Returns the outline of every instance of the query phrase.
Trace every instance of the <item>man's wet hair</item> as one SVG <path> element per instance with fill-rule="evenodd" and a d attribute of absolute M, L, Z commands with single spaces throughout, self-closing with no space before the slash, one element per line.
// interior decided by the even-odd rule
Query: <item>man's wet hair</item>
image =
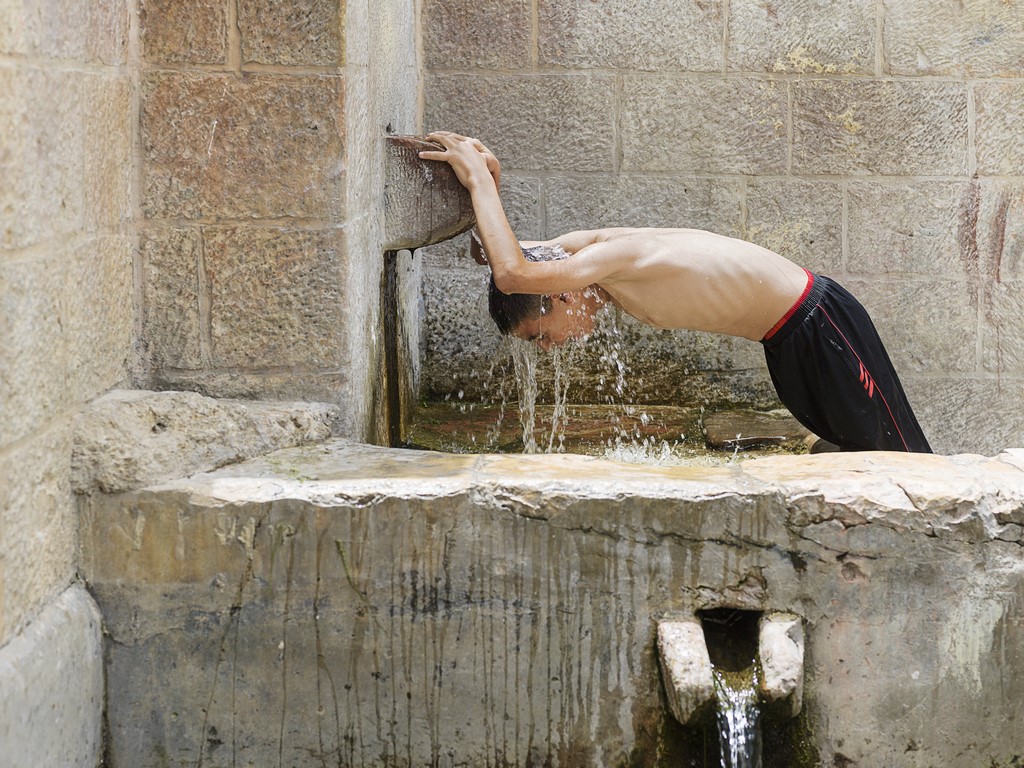
<path fill-rule="evenodd" d="M 490 314 L 502 335 L 509 335 L 525 320 L 535 318 L 551 309 L 551 297 L 531 294 L 505 294 L 497 288 L 492 274 L 489 281 L 488 297 Z M 522 250 L 524 256 L 528 261 L 535 262 L 565 259 L 569 255 L 559 246 L 536 246 Z"/>

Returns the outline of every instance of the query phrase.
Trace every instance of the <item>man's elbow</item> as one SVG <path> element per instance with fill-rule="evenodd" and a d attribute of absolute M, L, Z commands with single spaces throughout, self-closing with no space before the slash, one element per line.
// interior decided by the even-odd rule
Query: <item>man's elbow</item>
<path fill-rule="evenodd" d="M 492 272 L 495 285 L 502 293 L 509 294 L 522 293 L 522 287 L 523 283 L 520 276 L 511 270 L 499 269 Z"/>

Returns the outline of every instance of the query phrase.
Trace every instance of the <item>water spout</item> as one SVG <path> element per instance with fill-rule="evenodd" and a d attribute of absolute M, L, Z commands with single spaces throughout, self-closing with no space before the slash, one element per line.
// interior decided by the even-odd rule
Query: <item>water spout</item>
<path fill-rule="evenodd" d="M 689 619 L 664 621 L 658 623 L 658 640 L 659 658 L 670 709 L 677 721 L 685 725 L 695 725 L 705 718 L 715 702 L 715 689 L 711 663 L 701 623 L 694 617 Z"/>
<path fill-rule="evenodd" d="M 793 614 L 778 613 L 762 615 L 759 626 L 758 651 L 762 673 L 760 692 L 762 701 L 782 717 L 795 717 L 802 710 L 804 666 L 804 633 L 801 619 Z"/>
<path fill-rule="evenodd" d="M 701 611 L 697 616 L 663 621 L 658 624 L 658 651 L 669 707 L 675 719 L 685 726 L 700 727 L 707 725 L 710 711 L 715 709 L 723 768 L 758 768 L 761 764 L 760 720 L 763 714 L 778 719 L 793 718 L 801 712 L 803 692 L 804 645 L 802 621 L 797 615 L 784 613 L 761 614 L 757 612 L 726 608 Z"/>

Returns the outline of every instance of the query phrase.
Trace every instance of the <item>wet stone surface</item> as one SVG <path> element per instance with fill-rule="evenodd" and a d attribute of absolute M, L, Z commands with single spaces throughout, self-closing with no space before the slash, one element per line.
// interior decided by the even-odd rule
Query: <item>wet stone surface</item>
<path fill-rule="evenodd" d="M 658 621 L 717 608 L 792 613 L 804 623 L 806 652 L 803 710 L 774 754 L 819 754 L 784 765 L 959 765 L 967 732 L 976 764 L 1004 765 L 1024 748 L 1021 731 L 1008 727 L 1023 696 L 1024 559 L 1020 543 L 1024 520 L 1024 451 L 1006 452 L 997 458 L 877 453 L 777 456 L 725 466 L 640 466 L 576 455 L 461 455 L 381 448 L 335 440 L 284 450 L 217 470 L 121 494 L 96 494 L 83 500 L 82 570 L 105 618 L 110 764 L 116 768 L 179 765 L 397 765 L 708 766 L 703 735 L 675 724 L 662 688 L 655 641 Z"/>

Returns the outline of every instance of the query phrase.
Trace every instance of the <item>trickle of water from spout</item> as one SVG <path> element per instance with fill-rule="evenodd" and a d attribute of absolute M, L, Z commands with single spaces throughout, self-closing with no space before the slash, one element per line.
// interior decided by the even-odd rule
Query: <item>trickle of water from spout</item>
<path fill-rule="evenodd" d="M 757 697 L 758 682 L 755 665 L 752 676 L 721 672 L 717 667 L 713 670 L 717 702 L 717 721 L 719 734 L 722 768 L 761 768 L 760 712 Z"/>
<path fill-rule="evenodd" d="M 511 352 L 518 389 L 519 399 L 519 410 L 523 436 L 523 453 L 537 453 L 537 443 L 535 433 L 537 386 L 536 374 L 537 358 L 537 349 L 528 342 L 513 340 L 511 344 Z"/>

